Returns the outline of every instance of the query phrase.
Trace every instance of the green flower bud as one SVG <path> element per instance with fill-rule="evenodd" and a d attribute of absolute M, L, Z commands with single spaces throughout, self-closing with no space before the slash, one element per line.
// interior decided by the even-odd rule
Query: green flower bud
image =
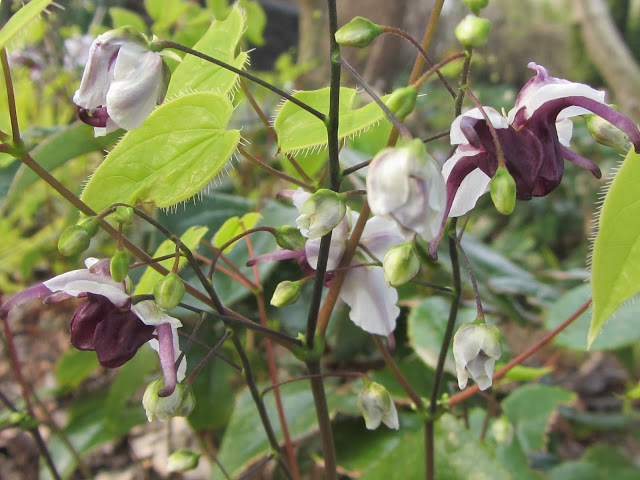
<path fill-rule="evenodd" d="M 516 196 L 516 182 L 505 167 L 499 167 L 490 182 L 490 192 L 492 200 L 496 208 L 501 214 L 508 215 L 512 212 L 515 206 Z"/>
<path fill-rule="evenodd" d="M 407 242 L 391 248 L 385 254 L 383 261 L 383 269 L 386 282 L 391 286 L 396 287 L 405 284 L 416 276 L 420 268 L 420 261 L 416 253 L 412 242 Z"/>
<path fill-rule="evenodd" d="M 183 473 L 197 468 L 199 461 L 200 453 L 194 450 L 182 448 L 170 454 L 167 464 L 167 472 L 170 473 L 176 472 Z"/>
<path fill-rule="evenodd" d="M 154 287 L 154 295 L 157 305 L 164 310 L 171 310 L 179 304 L 184 296 L 185 292 L 185 288 L 184 284 L 177 273 L 170 273 L 156 283 Z"/>
<path fill-rule="evenodd" d="M 176 416 L 186 417 L 191 413 L 195 406 L 195 399 L 191 387 L 185 383 L 178 383 L 174 392 L 170 395 L 166 397 L 159 397 L 158 394 L 164 387 L 164 382 L 161 378 L 150 383 L 144 392 L 142 401 L 149 422 L 154 420 L 165 421 Z"/>
<path fill-rule="evenodd" d="M 478 15 L 481 9 L 485 8 L 488 4 L 490 0 L 463 0 L 465 4 L 474 14 Z"/>
<path fill-rule="evenodd" d="M 478 17 L 471 14 L 465 17 L 456 27 L 454 33 L 459 42 L 468 50 L 482 46 L 486 44 L 488 40 L 488 36 L 491 28 L 491 23 L 488 19 Z"/>
<path fill-rule="evenodd" d="M 354 18 L 348 23 L 336 31 L 335 38 L 337 43 L 344 46 L 359 47 L 359 48 L 367 46 L 379 35 L 385 31 L 378 25 L 363 17 L 358 16 Z"/>
<path fill-rule="evenodd" d="M 132 223 L 133 215 L 134 217 L 134 212 L 131 207 L 123 206 L 118 206 L 112 216 L 118 223 L 124 224 L 128 225 Z"/>
<path fill-rule="evenodd" d="M 359 408 L 365 420 L 367 429 L 372 430 L 376 429 L 381 423 L 392 429 L 398 429 L 399 425 L 396 407 L 390 394 L 382 384 L 370 381 L 358 395 L 357 402 Z"/>
<path fill-rule="evenodd" d="M 99 219 L 94 216 L 89 217 L 83 217 L 77 222 L 77 226 L 85 230 L 90 237 L 95 236 L 98 231 L 99 227 Z"/>
<path fill-rule="evenodd" d="M 91 236 L 86 229 L 78 225 L 74 225 L 66 228 L 60 235 L 58 243 L 58 251 L 64 256 L 73 256 L 84 252 L 90 245 Z"/>
<path fill-rule="evenodd" d="M 110 273 L 113 280 L 117 282 L 122 282 L 127 277 L 129 269 L 129 261 L 127 252 L 124 250 L 117 250 L 111 258 L 109 268 L 110 266 Z"/>
<path fill-rule="evenodd" d="M 604 119 L 597 115 L 593 114 L 584 115 L 587 126 L 592 137 L 599 143 L 612 148 L 622 154 L 626 154 L 632 146 L 628 136 L 616 127 Z"/>
<path fill-rule="evenodd" d="M 299 282 L 284 281 L 279 283 L 276 288 L 270 302 L 274 307 L 280 307 L 290 305 L 296 302 L 300 297 L 301 286 Z"/>
<path fill-rule="evenodd" d="M 274 234 L 276 242 L 279 246 L 287 250 L 298 251 L 302 250 L 304 248 L 306 240 L 297 227 L 286 225 L 275 228 L 275 234 Z"/>
<path fill-rule="evenodd" d="M 388 99 L 385 100 L 386 106 L 401 120 L 414 110 L 416 103 L 418 91 L 414 86 L 407 86 L 395 90 Z"/>
<path fill-rule="evenodd" d="M 346 204 L 344 195 L 329 189 L 319 189 L 303 203 L 299 210 L 301 213 L 296 220 L 297 225 L 301 232 L 310 239 L 319 238 L 325 235 L 335 228 L 342 220 L 346 212 Z"/>

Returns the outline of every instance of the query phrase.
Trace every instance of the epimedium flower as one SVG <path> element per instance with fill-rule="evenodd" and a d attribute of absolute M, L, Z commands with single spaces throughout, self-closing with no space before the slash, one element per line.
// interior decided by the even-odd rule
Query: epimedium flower
<path fill-rule="evenodd" d="M 79 89 L 74 94 L 73 101 L 78 107 L 80 120 L 94 127 L 95 136 L 101 136 L 119 128 L 132 129 L 141 125 L 154 108 L 163 102 L 167 90 L 170 72 L 162 57 L 157 53 L 150 50 L 147 39 L 127 26 L 104 33 L 97 37 L 91 46 L 89 53 L 89 59 L 84 70 Z"/>
<path fill-rule="evenodd" d="M 384 386 L 376 382 L 368 381 L 363 389 L 358 393 L 357 404 L 365 420 L 366 428 L 370 430 L 374 430 L 383 422 L 389 429 L 399 429 L 399 423 L 397 410 L 390 394 Z"/>
<path fill-rule="evenodd" d="M 453 351 L 459 387 L 461 389 L 465 388 L 469 377 L 473 378 L 481 390 L 485 390 L 492 385 L 492 378 L 496 360 L 501 356 L 500 333 L 496 327 L 488 325 L 483 322 L 464 323 L 455 334 L 453 342 Z"/>
<path fill-rule="evenodd" d="M 438 233 L 443 220 L 446 200 L 445 182 L 439 167 L 427 153 L 422 142 L 417 138 L 406 146 L 384 149 L 375 156 L 369 167 L 366 180 L 367 198 L 372 212 L 376 215 L 392 219 L 406 232 L 411 232 L 419 235 L 426 241 L 432 240 Z"/>
<path fill-rule="evenodd" d="M 557 187 L 562 178 L 565 159 L 589 171 L 597 178 L 602 177 L 599 168 L 591 161 L 568 149 L 573 125 L 570 117 L 591 113 L 595 114 L 614 125 L 628 135 L 636 150 L 640 152 L 640 133 L 632 121 L 604 103 L 605 93 L 583 84 L 549 76 L 545 68 L 532 62 L 527 66 L 537 73 L 519 92 L 514 106 L 505 117 L 491 107 L 483 108 L 496 132 L 504 156 L 505 166 L 515 181 L 517 200 L 528 200 L 535 196 L 545 196 Z M 490 181 L 499 166 L 498 156 L 492 136 L 482 113 L 477 107 L 454 119 L 451 128 L 451 144 L 457 146 L 453 155 L 444 163 L 442 172 L 446 180 L 447 203 L 445 212 L 447 217 L 462 216 L 474 207 L 479 197 L 487 191 Z"/>
<path fill-rule="evenodd" d="M 163 373 L 165 389 L 160 392 L 161 396 L 168 396 L 174 391 L 176 383 L 185 377 L 186 363 L 184 359 L 177 370 L 174 364 L 180 354 L 178 342 L 177 328 L 181 326 L 180 321 L 166 314 L 151 299 L 132 305 L 124 282 L 117 282 L 112 279 L 109 270 L 109 260 L 89 258 L 85 261 L 87 268 L 67 272 L 18 293 L 7 300 L 0 308 L 0 315 L 6 318 L 13 308 L 34 299 L 45 297 L 44 303 L 58 302 L 73 297 L 87 298 L 85 302 L 78 307 L 70 321 L 71 341 L 72 345 L 80 350 L 88 350 L 95 351 L 101 366 L 108 368 L 116 368 L 131 359 L 142 345 L 148 342 L 158 353 Z"/>
<path fill-rule="evenodd" d="M 298 207 L 300 214 L 296 220 L 296 222 L 302 234 L 310 239 L 319 238 L 325 235 L 335 228 L 342 220 L 346 212 L 346 205 L 344 196 L 337 192 L 327 189 L 319 189 Z"/>

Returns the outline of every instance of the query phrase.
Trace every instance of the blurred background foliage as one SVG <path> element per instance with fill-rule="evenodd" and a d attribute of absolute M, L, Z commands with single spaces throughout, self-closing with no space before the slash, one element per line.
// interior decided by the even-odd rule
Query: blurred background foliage
<path fill-rule="evenodd" d="M 487 398 L 475 398 L 452 416 L 444 416 L 438 428 L 458 438 L 438 447 L 441 463 L 457 457 L 460 470 L 442 468 L 444 478 L 464 478 L 460 472 L 481 468 L 499 478 L 640 478 L 639 350 L 638 303 L 629 303 L 604 327 L 599 342 L 586 352 L 587 315 L 526 364 L 538 370 L 514 374 L 496 385 Z M 512 216 L 499 216 L 486 195 L 470 218 L 463 242 L 478 280 L 486 310 L 505 335 L 504 362 L 566 318 L 589 297 L 587 263 L 599 198 L 607 182 L 594 180 L 589 173 L 568 164 L 562 184 L 550 196 L 518 203 Z M 32 23 L 9 47 L 21 128 L 33 155 L 74 192 L 80 193 L 83 183 L 122 133 L 94 139 L 91 128 L 77 123 L 70 99 L 78 84 L 92 38 L 108 29 L 129 24 L 151 34 L 192 46 L 207 29 L 212 18 L 224 19 L 229 10 L 229 1 L 69 0 Z M 640 0 L 561 0 L 492 0 L 486 12 L 493 25 L 489 44 L 474 55 L 470 85 L 483 104 L 509 111 L 521 86 L 532 76 L 526 65 L 530 60 L 547 67 L 551 75 L 608 89 L 612 99 L 630 116 L 637 113 L 637 96 L 628 96 L 628 88 L 609 83 L 608 71 L 616 68 L 618 50 L 609 53 L 608 64 L 584 42 L 602 31 L 585 19 L 593 5 L 601 5 L 632 58 L 640 60 Z M 142 387 L 156 365 L 145 350 L 116 373 L 99 370 L 92 354 L 74 351 L 63 341 L 56 343 L 43 367 L 33 365 L 29 378 L 62 429 L 50 434 L 50 446 L 65 478 L 82 478 L 77 460 L 64 442 L 72 442 L 87 470 L 95 472 L 132 468 L 135 476 L 152 468 L 162 471 L 155 461 L 123 466 L 107 458 L 141 459 L 136 436 L 151 442 L 148 431 L 133 428 L 146 422 L 139 402 Z M 53 274 L 78 267 L 81 259 L 60 257 L 55 246 L 60 231 L 77 220 L 77 213 L 16 161 L 0 153 L 0 294 L 4 297 Z M 241 49 L 251 50 L 249 69 L 281 88 L 315 88 L 327 84 L 325 0 L 239 0 L 248 18 Z M 199 405 L 188 421 L 196 433 L 195 443 L 237 476 L 269 448 L 264 438 L 255 438 L 259 425 L 239 376 L 226 363 L 215 359 L 200 373 L 194 386 Z M 179 235 L 194 225 L 206 225 L 212 237 L 227 218 L 258 210 L 263 225 L 291 224 L 297 215 L 291 206 L 272 200 L 279 189 L 292 187 L 237 158 L 200 197 L 169 212 L 155 212 L 158 219 Z M 405 408 L 399 433 L 387 431 L 366 432 L 355 405 L 356 383 L 327 381 L 344 478 L 393 478 L 399 458 L 412 458 L 421 451 L 421 435 L 415 417 Z M 447 299 L 410 284 L 399 289 L 402 313 L 396 333 L 398 363 L 422 396 L 427 394 L 447 314 Z M 345 305 L 337 307 L 330 327 L 325 361 L 328 369 L 365 371 L 386 386 L 402 405 L 410 401 L 386 369 L 368 335 L 348 321 Z M 388 36 L 361 50 L 343 52 L 382 95 L 406 83 L 415 53 L 408 45 Z M 380 23 L 401 26 L 420 39 L 432 2 L 425 0 L 352 0 L 340 3 L 340 24 L 360 14 Z M 302 469 L 312 475 L 318 466 L 311 456 L 318 448 L 309 390 L 300 383 L 282 389 Z M 423 139 L 448 129 L 452 119 L 452 99 L 436 79 L 423 86 L 416 111 L 406 119 L 411 132 Z M 277 152 L 277 144 L 237 89 L 231 127 L 239 128 L 252 153 L 275 167 L 298 175 Z M 467 12 L 460 0 L 447 0 L 431 55 L 438 60 L 459 51 L 451 31 Z M 593 142 L 583 122 L 577 119 L 571 148 L 596 162 L 606 177 L 616 170 L 620 155 Z M 34 340 L 26 339 L 23 354 L 48 343 L 40 336 L 54 334 L 66 339 L 66 309 L 46 328 L 39 313 L 28 311 L 15 327 L 18 333 L 32 333 Z M 384 145 L 389 126 L 382 124 L 345 143 L 340 156 L 344 166 L 366 160 Z M 218 273 L 214 280 L 223 300 L 243 314 L 254 317 L 257 307 L 250 291 Z M 268 311 L 269 322 L 294 336 L 305 328 L 305 303 Z M 261 269 L 267 299 L 281 280 L 301 277 L 297 264 L 282 262 Z M 150 253 L 163 240 L 139 223 L 125 232 Z M 450 283 L 446 254 L 440 263 L 424 266 L 421 279 L 440 284 Z M 304 374 L 301 365 L 288 352 L 276 351 L 281 379 Z M 297 156 L 309 175 L 321 175 L 327 165 L 325 152 Z M 280 100 L 264 90 L 248 86 L 269 118 L 276 114 Z M 261 341 L 248 337 L 252 358 L 262 382 L 268 379 Z M 109 256 L 115 247 L 105 235 L 98 235 L 89 251 L 95 256 Z M 450 152 L 448 137 L 428 143 L 428 149 L 442 164 Z M 474 317 L 472 287 L 465 276 L 463 322 Z M 199 341 L 211 345 L 222 333 L 222 327 L 208 324 L 199 331 Z M 20 401 L 9 371 L 3 366 L 0 390 Z M 241 245 L 228 256 L 246 275 L 247 248 Z M 403 478 L 419 478 L 420 461 L 403 461 Z M 268 235 L 253 238 L 256 254 L 276 248 Z M 0 95 L 0 130 L 10 131 L 5 94 Z M 0 439 L 9 456 L 14 455 L 15 437 L 10 429 Z M 455 85 L 460 65 L 448 66 L 444 75 Z M 353 188 L 362 188 L 366 170 L 350 177 Z M 0 468 L 7 478 L 30 478 L 28 468 L 21 474 Z M 194 365 L 205 352 L 195 346 L 189 356 Z M 455 378 L 450 364 L 446 383 L 454 394 Z M 13 2 L 3 1 L 0 10 L 5 19 Z M 631 72 L 621 79 L 638 90 Z M 165 442 L 156 441 L 157 450 L 165 451 Z M 210 460 L 213 478 L 221 478 Z M 343 83 L 355 85 L 345 72 Z M 185 318 L 186 325 L 193 326 L 197 319 Z M 460 443 L 473 443 L 465 453 Z"/>

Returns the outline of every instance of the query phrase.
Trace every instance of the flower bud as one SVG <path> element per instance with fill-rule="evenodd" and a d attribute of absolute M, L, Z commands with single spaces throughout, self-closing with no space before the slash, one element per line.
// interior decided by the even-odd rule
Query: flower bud
<path fill-rule="evenodd" d="M 90 245 L 91 236 L 87 231 L 87 229 L 78 225 L 74 225 L 66 228 L 60 235 L 58 243 L 58 251 L 64 256 L 73 256 L 84 252 Z"/>
<path fill-rule="evenodd" d="M 499 167 L 490 182 L 490 192 L 492 200 L 496 208 L 501 214 L 508 215 L 512 212 L 515 206 L 516 196 L 516 182 L 505 167 Z"/>
<path fill-rule="evenodd" d="M 177 306 L 185 295 L 185 288 L 184 284 L 177 273 L 172 272 L 167 275 L 156 283 L 154 287 L 154 297 L 157 304 L 162 310 L 171 310 Z"/>
<path fill-rule="evenodd" d="M 127 277 L 129 270 L 129 261 L 127 253 L 125 250 L 117 250 L 111 258 L 109 266 L 111 276 L 114 281 L 118 282 L 122 282 Z"/>
<path fill-rule="evenodd" d="M 344 195 L 328 189 L 320 189 L 302 204 L 299 210 L 301 215 L 295 220 L 302 233 L 310 239 L 318 238 L 324 236 L 336 227 L 343 218 L 346 212 L 346 205 Z"/>
<path fill-rule="evenodd" d="M 119 205 L 111 216 L 119 223 L 128 225 L 132 223 L 133 215 L 134 217 L 134 212 L 132 208 L 127 206 Z"/>
<path fill-rule="evenodd" d="M 599 143 L 615 149 L 618 153 L 626 154 L 633 145 L 626 134 L 603 118 L 594 114 L 584 115 L 587 126 L 592 137 Z"/>
<path fill-rule="evenodd" d="M 378 25 L 363 17 L 357 16 L 350 21 L 350 22 L 338 29 L 335 35 L 336 42 L 340 45 L 344 46 L 359 47 L 359 48 L 368 46 L 377 36 L 385 31 Z"/>
<path fill-rule="evenodd" d="M 158 393 L 164 389 L 164 382 L 161 378 L 150 383 L 144 392 L 142 401 L 149 422 L 154 420 L 165 421 L 173 417 L 180 416 L 185 417 L 189 415 L 195 406 L 195 399 L 191 387 L 184 383 L 178 383 L 173 393 L 166 397 L 159 397 Z"/>
<path fill-rule="evenodd" d="M 499 445 L 508 445 L 512 442 L 514 435 L 514 427 L 505 415 L 502 415 L 494 421 L 491 427 L 491 432 L 494 438 Z"/>
<path fill-rule="evenodd" d="M 306 240 L 297 227 L 286 225 L 275 228 L 275 234 L 274 234 L 276 242 L 279 246 L 286 250 L 299 251 L 304 248 Z"/>
<path fill-rule="evenodd" d="M 85 230 L 90 237 L 95 236 L 98 231 L 99 227 L 99 219 L 94 216 L 89 216 L 81 218 L 77 223 L 77 226 Z"/>
<path fill-rule="evenodd" d="M 403 119 L 414 110 L 416 103 L 418 91 L 415 87 L 411 86 L 395 89 L 389 98 L 385 100 L 385 104 L 391 111 L 395 115 L 400 119 Z"/>
<path fill-rule="evenodd" d="M 455 360 L 456 370 L 460 390 L 465 388 L 469 377 L 473 378 L 481 390 L 485 390 L 492 385 L 492 378 L 496 360 L 501 356 L 500 333 L 496 327 L 485 324 L 483 319 L 472 323 L 465 323 L 459 328 L 454 337 L 453 344 L 453 352 Z"/>
<path fill-rule="evenodd" d="M 372 430 L 376 429 L 381 423 L 392 429 L 398 429 L 399 425 L 397 411 L 390 394 L 383 385 L 371 381 L 358 393 L 357 403 L 360 410 L 364 417 L 367 429 Z"/>
<path fill-rule="evenodd" d="M 279 307 L 290 305 L 296 302 L 300 297 L 300 293 L 301 287 L 299 282 L 283 281 L 278 284 L 270 301 L 272 306 Z"/>
<path fill-rule="evenodd" d="M 465 17 L 456 27 L 454 33 L 459 42 L 468 50 L 482 46 L 486 44 L 488 40 L 488 36 L 491 28 L 491 23 L 488 19 L 478 17 L 471 14 Z"/>
<path fill-rule="evenodd" d="M 490 0 L 463 0 L 465 4 L 474 14 L 478 15 L 481 9 L 485 8 L 488 4 Z"/>
<path fill-rule="evenodd" d="M 420 268 L 420 261 L 416 253 L 412 242 L 406 242 L 389 249 L 385 255 L 383 261 L 383 269 L 386 282 L 393 287 L 396 287 L 405 284 L 416 276 Z"/>
<path fill-rule="evenodd" d="M 167 462 L 167 472 L 170 473 L 176 472 L 183 473 L 197 468 L 199 462 L 200 454 L 199 452 L 185 448 L 181 448 L 170 455 Z"/>

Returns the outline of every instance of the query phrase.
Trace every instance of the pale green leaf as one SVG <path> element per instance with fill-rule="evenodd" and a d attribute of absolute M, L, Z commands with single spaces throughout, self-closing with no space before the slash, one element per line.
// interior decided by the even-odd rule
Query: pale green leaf
<path fill-rule="evenodd" d="M 58 384 L 63 387 L 70 388 L 75 388 L 79 385 L 96 369 L 99 364 L 95 352 L 73 349 L 63 353 L 57 360 L 55 370 L 55 377 Z"/>
<path fill-rule="evenodd" d="M 640 197 L 638 193 L 638 184 L 640 180 L 640 155 L 630 151 L 614 179 L 606 195 L 600 214 L 598 232 L 594 242 L 592 259 L 591 278 L 593 301 L 593 314 L 588 336 L 588 344 L 591 345 L 597 336 L 606 320 L 617 310 L 620 304 L 640 291 L 640 225 Z"/>
<path fill-rule="evenodd" d="M 161 274 L 150 267 L 148 267 L 138 283 L 135 290 L 135 295 L 148 294 L 153 293 L 154 285 L 162 278 Z M 180 238 L 181 242 L 192 251 L 194 251 L 202 238 L 208 231 L 207 227 L 192 226 Z M 153 258 L 164 256 L 175 252 L 175 245 L 171 240 L 167 239 L 157 248 L 153 255 Z M 168 269 L 171 269 L 174 263 L 174 259 L 172 258 L 158 263 Z M 181 257 L 179 261 L 179 268 L 183 267 L 187 258 Z"/>
<path fill-rule="evenodd" d="M 117 7 L 113 7 L 108 10 L 112 20 L 114 29 L 125 26 L 131 26 L 141 33 L 147 33 L 147 27 L 142 17 L 133 11 Z"/>
<path fill-rule="evenodd" d="M 174 22 L 180 15 L 184 11 L 189 7 L 189 3 L 178 0 L 145 0 L 144 3 L 146 9 L 150 16 L 154 21 L 154 23 L 159 24 L 166 27 Z"/>
<path fill-rule="evenodd" d="M 282 153 L 290 153 L 321 148 L 327 144 L 327 132 L 325 124 L 310 113 L 289 101 L 285 101 L 275 119 L 274 126 L 278 134 L 279 147 Z M 340 100 L 339 135 L 340 139 L 356 135 L 381 121 L 386 121 L 386 117 L 380 107 L 374 101 L 356 110 L 355 105 L 357 90 L 344 87 L 340 89 Z M 294 97 L 317 110 L 326 114 L 329 110 L 329 104 L 330 88 L 319 89 L 321 90 L 296 92 Z"/>
<path fill-rule="evenodd" d="M 0 48 L 4 48 L 9 40 L 14 37 L 17 33 L 22 31 L 29 23 L 40 15 L 52 2 L 52 0 L 33 0 L 18 10 L 0 30 Z"/>
<path fill-rule="evenodd" d="M 175 70 L 172 75 L 167 94 L 168 99 L 182 92 L 201 91 L 210 90 L 226 94 L 235 86 L 238 75 L 221 67 L 191 55 L 186 55 L 182 62 Z M 244 16 L 242 10 L 235 6 L 224 21 L 215 20 L 204 35 L 195 45 L 194 49 L 240 69 L 242 68 L 248 57 L 246 52 L 235 54 L 238 43 L 244 31 Z"/>
<path fill-rule="evenodd" d="M 215 234 L 213 240 L 213 245 L 217 248 L 221 248 L 226 243 L 246 231 L 254 227 L 261 217 L 260 213 L 253 212 L 249 212 L 241 218 L 236 216 L 228 219 Z M 228 246 L 225 250 L 225 252 L 231 251 L 235 243 Z"/>
<path fill-rule="evenodd" d="M 97 212 L 115 203 L 121 202 L 129 204 L 148 203 L 161 207 L 169 207 L 194 195 L 204 187 L 218 174 L 235 150 L 240 138 L 239 130 L 225 130 L 233 108 L 227 96 L 212 92 L 195 92 L 172 100 L 155 109 L 140 127 L 127 133 L 114 149 L 110 152 L 89 181 L 82 195 L 82 199 Z"/>

